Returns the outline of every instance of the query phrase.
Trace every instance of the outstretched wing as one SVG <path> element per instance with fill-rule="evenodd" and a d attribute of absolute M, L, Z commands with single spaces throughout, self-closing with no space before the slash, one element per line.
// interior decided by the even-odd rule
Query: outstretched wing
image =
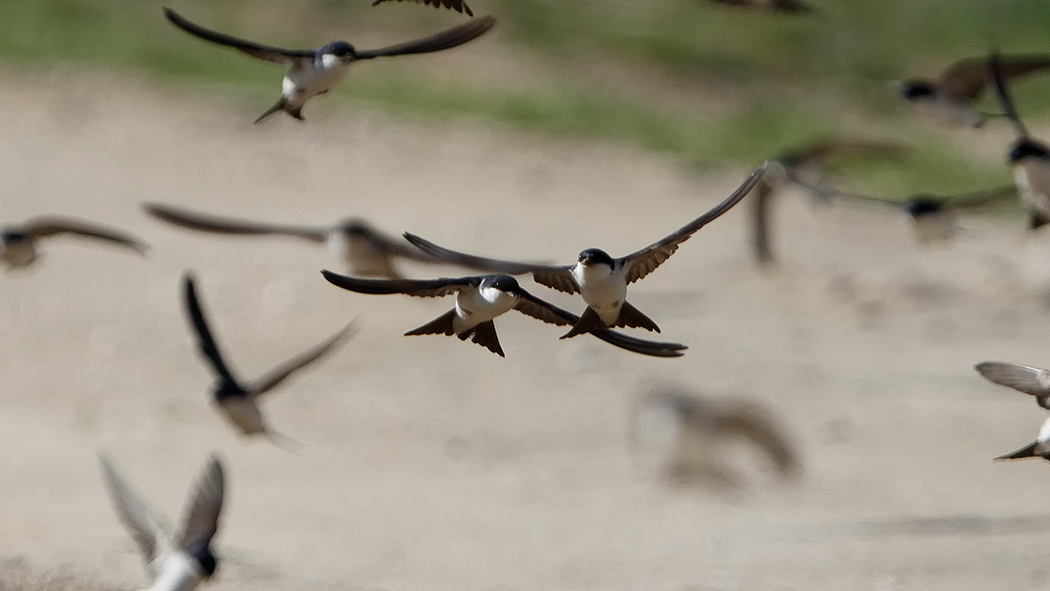
<path fill-rule="evenodd" d="M 530 263 L 522 263 L 493 259 L 467 254 L 442 247 L 413 234 L 405 232 L 404 236 L 408 241 L 426 253 L 443 262 L 487 272 L 514 275 L 531 273 L 537 282 L 548 287 L 571 294 L 578 293 L 580 289 L 572 275 L 572 266 L 553 266 Z"/>
<path fill-rule="evenodd" d="M 210 459 L 203 473 L 197 481 L 183 514 L 184 522 L 176 543 L 182 550 L 208 544 L 217 531 L 219 518 L 223 504 L 224 490 L 224 473 L 219 459 L 213 455 Z"/>
<path fill-rule="evenodd" d="M 1042 401 L 1050 395 L 1050 370 L 1009 362 L 987 361 L 975 365 L 975 370 L 991 382 L 1014 389 L 1027 394 L 1035 396 Z"/>
<path fill-rule="evenodd" d="M 1012 121 L 1018 133 L 1021 137 L 1028 138 L 1028 133 L 1016 110 L 1006 87 L 1005 77 L 1002 64 L 1000 58 L 997 54 L 993 54 L 989 59 L 987 63 L 987 75 L 990 75 L 992 82 L 1000 103 L 1006 116 Z"/>
<path fill-rule="evenodd" d="M 354 323 L 353 321 L 340 331 L 321 344 L 295 358 L 291 359 L 264 376 L 248 385 L 248 391 L 254 396 L 258 396 L 270 391 L 294 373 L 320 359 L 328 353 L 348 335 L 352 333 Z"/>
<path fill-rule="evenodd" d="M 206 232 L 239 235 L 281 235 L 297 237 L 320 243 L 326 242 L 328 228 L 259 223 L 199 213 L 167 205 L 148 203 L 144 203 L 143 207 L 147 213 L 158 219 L 184 228 Z"/>
<path fill-rule="evenodd" d="M 113 504 L 119 518 L 131 534 L 142 554 L 147 565 L 160 555 L 164 554 L 170 550 L 170 533 L 162 518 L 143 502 L 120 475 L 109 459 L 101 454 L 99 458 L 105 482 Z"/>
<path fill-rule="evenodd" d="M 62 234 L 69 234 L 102 240 L 130 248 L 142 254 L 148 250 L 148 246 L 140 240 L 119 230 L 77 220 L 52 216 L 31 219 L 24 223 L 21 229 L 32 238 L 39 238 Z"/>
<path fill-rule="evenodd" d="M 341 288 L 360 293 L 378 295 L 400 294 L 418 297 L 440 297 L 456 293 L 465 286 L 479 286 L 483 277 L 444 278 L 432 280 L 391 279 L 364 279 L 342 275 L 323 269 L 322 274 L 327 281 Z"/>
<path fill-rule="evenodd" d="M 239 383 L 228 368 L 224 361 L 207 323 L 196 292 L 194 276 L 188 272 L 184 276 L 184 302 L 198 341 L 198 347 L 201 353 L 210 363 L 222 380 L 232 384 Z"/>
<path fill-rule="evenodd" d="M 296 61 L 304 59 L 312 59 L 315 55 L 315 50 L 294 50 L 264 45 L 245 40 L 207 29 L 187 20 L 173 10 L 165 7 L 164 12 L 167 19 L 177 27 L 197 37 L 207 41 L 231 47 L 254 57 L 271 62 L 287 65 L 293 65 Z"/>
<path fill-rule="evenodd" d="M 473 16 L 473 13 L 463 0 L 414 0 L 417 4 L 421 3 L 425 5 L 431 5 L 437 8 L 443 7 L 451 9 L 461 13 L 465 13 L 469 16 Z M 375 6 L 389 0 L 374 0 L 371 6 Z"/>
<path fill-rule="evenodd" d="M 354 52 L 354 57 L 358 59 L 369 59 L 377 57 L 427 53 L 453 48 L 468 42 L 482 35 L 494 27 L 497 21 L 495 17 L 490 15 L 471 20 L 431 36 L 374 50 L 359 50 Z"/>
<path fill-rule="evenodd" d="M 727 212 L 748 194 L 761 179 L 768 165 L 764 163 L 743 182 L 726 200 L 670 235 L 642 249 L 624 257 L 624 266 L 627 267 L 626 279 L 629 284 L 642 279 L 670 257 L 678 248 L 680 244 L 687 240 L 698 230 Z"/>
<path fill-rule="evenodd" d="M 941 84 L 954 95 L 971 100 L 979 98 L 990 79 L 988 68 L 988 57 L 963 59 L 949 67 L 942 76 Z M 1013 56 L 998 56 L 1002 78 L 1007 79 L 1020 76 L 1050 67 L 1050 55 L 1029 54 Z"/>

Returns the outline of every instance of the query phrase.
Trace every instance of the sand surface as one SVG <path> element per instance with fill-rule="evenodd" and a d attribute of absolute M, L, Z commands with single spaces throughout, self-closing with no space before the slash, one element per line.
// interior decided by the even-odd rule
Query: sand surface
<path fill-rule="evenodd" d="M 152 504 L 174 518 L 209 452 L 222 454 L 228 473 L 228 501 L 216 547 L 224 561 L 214 590 L 403 590 L 1040 589 L 1050 581 L 1044 546 L 1050 531 L 1050 512 L 1043 507 L 1050 471 L 1043 461 L 992 464 L 991 458 L 1029 443 L 1044 417 L 1030 398 L 985 383 L 970 367 L 988 358 L 1048 365 L 1050 238 L 1022 236 L 1020 218 L 971 220 L 971 231 L 949 248 L 920 249 L 896 212 L 814 208 L 795 194 L 780 205 L 779 270 L 761 273 L 750 263 L 743 207 L 701 231 L 656 273 L 631 288 L 630 299 L 662 326 L 663 337 L 691 345 L 685 358 L 666 360 L 627 354 L 589 337 L 558 342 L 559 330 L 514 313 L 497 321 L 507 359 L 451 338 L 400 336 L 449 308 L 452 302 L 348 294 L 323 282 L 320 268 L 342 269 L 334 255 L 309 244 L 279 239 L 221 239 L 166 227 L 142 215 L 138 203 L 148 200 L 267 220 L 325 224 L 356 214 L 393 233 L 409 230 L 455 248 L 511 258 L 569 262 L 588 245 L 623 255 L 668 233 L 722 199 L 748 174 L 745 168 L 696 172 L 630 149 L 551 140 L 464 121 L 431 125 L 317 102 L 306 126 L 281 118 L 253 127 L 250 120 L 266 105 L 152 89 L 123 77 L 51 79 L 8 73 L 0 86 L 0 169 L 3 221 L 56 212 L 120 225 L 154 245 L 148 261 L 108 247 L 54 238 L 37 267 L 0 276 L 0 560 L 12 589 L 32 571 L 72 577 L 88 588 L 137 589 L 147 583 L 135 546 L 114 516 L 100 478 L 95 454 L 104 449 Z M 749 484 L 733 492 L 668 487 L 628 438 L 632 407 L 654 382 L 760 401 L 783 423 L 803 456 L 804 472 L 797 484 L 778 483 L 753 456 L 742 457 Z M 358 315 L 361 331 L 331 358 L 264 400 L 273 427 L 306 444 L 301 457 L 233 434 L 208 403 L 209 374 L 198 358 L 178 300 L 180 275 L 194 268 L 204 302 L 231 364 L 249 379 L 320 341 Z M 536 294 L 580 312 L 582 302 L 525 282 Z M 407 265 L 414 277 L 463 274 L 455 269 Z"/>

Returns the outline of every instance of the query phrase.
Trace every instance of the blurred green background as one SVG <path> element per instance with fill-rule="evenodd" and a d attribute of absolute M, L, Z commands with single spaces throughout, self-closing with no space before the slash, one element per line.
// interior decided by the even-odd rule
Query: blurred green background
<path fill-rule="evenodd" d="M 686 164 L 701 167 L 761 161 L 786 147 L 827 134 L 901 140 L 918 148 L 907 163 L 856 168 L 857 184 L 892 194 L 920 191 L 951 192 L 1010 182 L 1010 171 L 986 132 L 940 130 L 904 109 L 887 84 L 912 76 L 934 76 L 955 59 L 982 55 L 995 46 L 1005 53 L 1050 51 L 1050 2 L 1040 0 L 813 0 L 816 12 L 803 16 L 717 6 L 702 0 L 472 0 L 474 14 L 496 14 L 501 22 L 492 35 L 459 51 L 455 69 L 427 67 L 427 57 L 399 58 L 397 67 L 362 63 L 326 102 L 342 109 L 358 104 L 413 118 L 472 118 L 554 135 L 623 143 L 672 155 Z M 258 109 L 244 113 L 246 124 L 274 100 L 279 90 L 280 68 L 192 39 L 163 20 L 158 2 L 119 0 L 5 0 L 0 3 L 0 59 L 19 69 L 59 68 L 87 64 L 101 69 L 136 72 L 160 84 L 193 85 L 203 91 L 241 95 Z M 271 44 L 312 48 L 333 39 L 346 39 L 360 46 L 386 45 L 461 22 L 459 13 L 406 3 L 389 3 L 372 8 L 369 0 L 170 0 L 167 4 L 205 26 Z M 1050 110 L 1050 75 L 1026 80 L 1015 91 L 1021 112 L 1034 119 Z M 316 124 L 319 111 L 316 102 L 307 116 Z M 995 105 L 987 95 L 981 105 L 994 111 Z"/>

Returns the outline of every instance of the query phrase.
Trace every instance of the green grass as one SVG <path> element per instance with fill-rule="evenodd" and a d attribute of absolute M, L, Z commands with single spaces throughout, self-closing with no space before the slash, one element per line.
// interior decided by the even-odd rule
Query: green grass
<path fill-rule="evenodd" d="M 811 17 L 758 13 L 710 5 L 701 0 L 472 0 L 476 14 L 496 13 L 502 21 L 491 44 L 503 43 L 514 58 L 536 65 L 533 82 L 505 87 L 496 80 L 442 77 L 441 71 L 362 67 L 333 96 L 421 117 L 478 117 L 529 130 L 587 139 L 621 142 L 677 156 L 688 165 L 707 166 L 725 162 L 753 163 L 807 139 L 829 134 L 880 138 L 899 137 L 917 146 L 914 157 L 904 163 L 849 167 L 859 184 L 894 193 L 963 190 L 1010 181 L 1002 160 L 983 162 L 963 155 L 961 143 L 985 140 L 976 132 L 943 132 L 907 113 L 887 89 L 887 82 L 919 74 L 932 75 L 958 57 L 979 55 L 996 46 L 1005 52 L 1050 50 L 1050 3 L 1039 0 L 812 0 L 819 10 Z M 192 39 L 170 27 L 161 16 L 159 2 L 121 0 L 5 0 L 0 3 L 0 60 L 32 68 L 79 63 L 140 72 L 143 76 L 258 96 L 261 112 L 274 99 L 280 74 L 275 67 Z M 367 0 L 172 0 L 172 4 L 193 19 L 222 30 L 278 44 L 310 47 L 332 38 L 400 39 L 461 21 L 457 14 L 406 4 L 389 4 L 372 9 Z M 1037 117 L 1050 112 L 1050 75 L 1018 86 L 1017 99 L 1022 112 Z M 604 73 L 611 67 L 620 74 L 610 81 Z"/>

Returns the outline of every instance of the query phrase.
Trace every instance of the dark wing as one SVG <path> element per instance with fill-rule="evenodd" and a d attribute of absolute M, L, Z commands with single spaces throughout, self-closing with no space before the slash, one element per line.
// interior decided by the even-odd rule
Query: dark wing
<path fill-rule="evenodd" d="M 360 293 L 378 295 L 400 294 L 418 297 L 440 297 L 456 293 L 465 286 L 478 286 L 483 277 L 444 278 L 432 280 L 389 279 L 364 279 L 342 275 L 323 269 L 322 274 L 327 281 L 341 288 Z"/>
<path fill-rule="evenodd" d="M 993 86 L 1006 116 L 1012 121 L 1020 137 L 1028 138 L 1028 133 L 1023 123 L 1019 117 L 1007 90 L 1003 73 L 1003 67 L 1001 63 L 1000 58 L 997 54 L 993 54 L 987 63 L 987 70 L 992 79 Z"/>
<path fill-rule="evenodd" d="M 620 348 L 645 355 L 660 357 L 679 357 L 687 347 L 678 343 L 671 343 L 650 341 L 639 339 L 608 329 L 601 329 L 588 333 L 598 338 Z M 522 289 L 520 297 L 515 309 L 527 315 L 547 323 L 561 326 L 574 325 L 579 321 L 579 316 L 531 295 Z"/>
<path fill-rule="evenodd" d="M 201 545 L 207 545 L 216 533 L 224 495 L 224 475 L 221 463 L 217 457 L 212 456 L 195 486 L 183 515 L 184 522 L 176 543 L 181 549 L 188 550 Z"/>
<path fill-rule="evenodd" d="M 761 265 L 769 265 L 775 262 L 775 258 L 772 252 L 770 230 L 771 201 L 774 197 L 775 189 L 766 182 L 761 182 L 756 188 L 754 194 L 751 198 L 752 204 L 752 243 L 757 262 Z"/>
<path fill-rule="evenodd" d="M 728 408 L 723 409 L 718 418 L 718 428 L 727 434 L 738 436 L 749 440 L 768 455 L 782 475 L 787 476 L 797 472 L 800 468 L 798 456 L 788 437 L 765 409 L 754 403 L 741 401 L 731 403 Z"/>
<path fill-rule="evenodd" d="M 999 385 L 1006 386 L 1027 394 L 1042 398 L 1050 395 L 1050 370 L 1008 362 L 989 361 L 976 364 L 974 369 L 988 380 Z"/>
<path fill-rule="evenodd" d="M 949 67 L 942 76 L 941 85 L 957 96 L 972 100 L 979 98 L 990 79 L 988 68 L 988 58 L 981 57 L 962 60 Z M 1050 55 L 1031 54 L 1006 57 L 999 56 L 1000 71 L 1004 80 L 1033 72 L 1050 67 Z"/>
<path fill-rule="evenodd" d="M 164 14 L 169 21 L 179 28 L 199 38 L 215 43 L 231 47 L 254 57 L 271 62 L 290 65 L 301 59 L 313 59 L 315 55 L 315 50 L 293 50 L 258 44 L 204 28 L 187 20 L 172 10 L 165 7 Z"/>
<path fill-rule="evenodd" d="M 170 544 L 168 529 L 161 517 L 145 504 L 123 479 L 107 457 L 101 455 L 99 458 L 108 491 L 119 518 L 131 534 L 148 564 L 158 556 L 167 552 Z"/>
<path fill-rule="evenodd" d="M 626 277 L 628 284 L 632 283 L 643 278 L 665 261 L 677 250 L 680 244 L 687 240 L 698 230 L 728 211 L 747 195 L 761 179 L 769 163 L 765 163 L 745 180 L 743 184 L 724 201 L 677 231 L 659 241 L 629 255 L 623 258 L 624 264 L 627 268 Z"/>
<path fill-rule="evenodd" d="M 978 208 L 1009 199 L 1017 197 L 1017 186 L 1012 184 L 989 189 L 963 194 L 944 197 L 945 201 L 952 206 L 960 208 Z"/>
<path fill-rule="evenodd" d="M 24 223 L 20 229 L 32 238 L 39 238 L 61 234 L 70 234 L 107 241 L 130 248 L 142 254 L 148 250 L 148 246 L 143 242 L 132 236 L 119 230 L 87 223 L 77 220 L 49 216 L 32 219 Z"/>
<path fill-rule="evenodd" d="M 473 13 L 463 0 L 414 0 L 417 4 L 420 3 L 427 5 L 431 5 L 437 8 L 443 7 L 451 9 L 461 13 L 465 13 L 469 16 L 473 16 Z M 371 6 L 375 6 L 389 0 L 374 0 Z"/>
<path fill-rule="evenodd" d="M 158 219 L 181 227 L 205 232 L 240 235 L 281 235 L 297 237 L 321 243 L 326 241 L 328 230 L 324 228 L 258 223 L 198 213 L 175 207 L 160 204 L 144 203 L 143 207 L 147 213 Z"/>
<path fill-rule="evenodd" d="M 248 391 L 254 396 L 259 396 L 274 388 L 295 372 L 318 360 L 328 353 L 348 335 L 352 330 L 354 323 L 352 322 L 326 341 L 312 349 L 286 362 L 262 377 L 249 384 Z"/>
<path fill-rule="evenodd" d="M 898 143 L 861 140 L 854 140 L 839 138 L 823 138 L 789 151 L 779 156 L 776 160 L 789 170 L 795 168 L 813 164 L 824 164 L 830 158 L 836 155 L 850 157 L 889 159 L 900 159 L 910 151 L 909 147 Z"/>
<path fill-rule="evenodd" d="M 364 227 L 363 230 L 367 235 L 367 239 L 393 255 L 422 263 L 441 263 L 436 258 L 423 251 L 411 244 L 406 244 L 405 240 L 400 240 L 368 227 Z"/>
<path fill-rule="evenodd" d="M 184 297 L 185 305 L 197 337 L 199 350 L 211 364 L 216 372 L 223 380 L 233 384 L 238 383 L 226 365 L 209 328 L 197 296 L 193 274 L 187 273 L 184 276 Z"/>
<path fill-rule="evenodd" d="M 409 242 L 428 254 L 443 262 L 492 273 L 516 275 L 531 273 L 538 283 L 569 294 L 579 293 L 579 288 L 572 274 L 572 266 L 553 266 L 497 260 L 467 254 L 442 247 L 413 234 L 405 232 L 404 236 Z"/>
<path fill-rule="evenodd" d="M 358 59 L 370 59 L 375 57 L 427 53 L 453 48 L 468 42 L 482 35 L 492 28 L 497 22 L 496 18 L 491 15 L 474 19 L 431 36 L 374 50 L 361 50 L 355 52 L 354 57 Z"/>
<path fill-rule="evenodd" d="M 774 9 L 786 12 L 799 13 L 804 13 L 811 12 L 814 10 L 812 6 L 799 0 L 773 0 L 770 6 Z"/>

